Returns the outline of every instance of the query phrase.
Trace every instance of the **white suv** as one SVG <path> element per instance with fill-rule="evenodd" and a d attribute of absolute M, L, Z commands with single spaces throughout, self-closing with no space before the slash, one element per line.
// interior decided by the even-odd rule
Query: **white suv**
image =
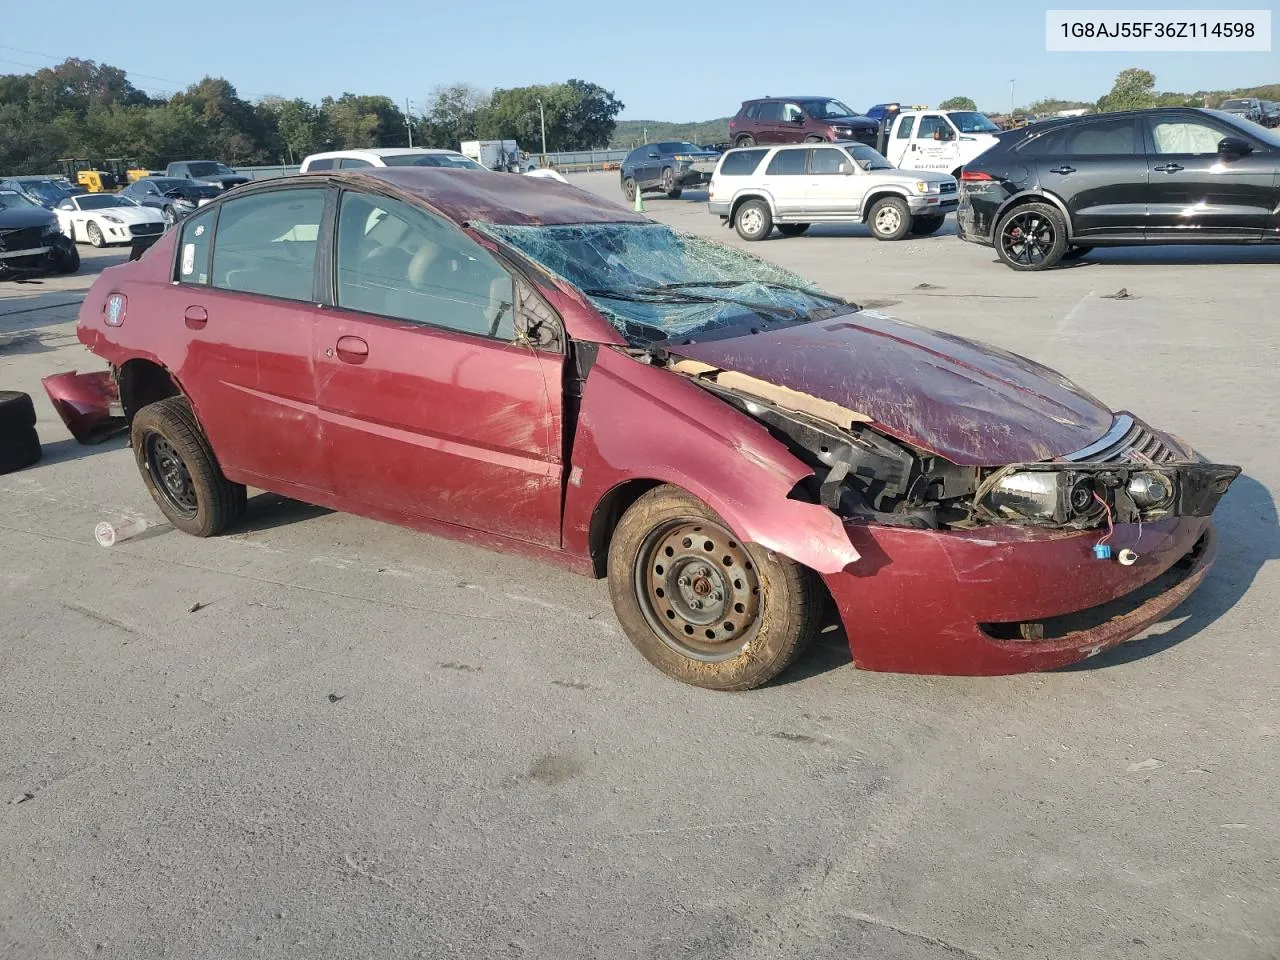
<path fill-rule="evenodd" d="M 417 166 L 446 167 L 460 169 L 486 169 L 479 164 L 455 150 L 416 148 L 383 148 L 334 151 L 309 155 L 303 160 L 300 169 L 301 173 L 324 170 L 398 166 Z"/>
<path fill-rule="evenodd" d="M 910 233 L 922 237 L 940 229 L 947 213 L 957 209 L 957 181 L 947 174 L 898 170 L 870 146 L 850 141 L 829 143 L 731 149 L 723 155 L 709 184 L 709 211 L 734 226 L 743 239 L 751 241 L 766 239 L 776 224 L 783 236 L 799 236 L 813 223 L 866 223 L 877 240 L 898 240 Z"/>

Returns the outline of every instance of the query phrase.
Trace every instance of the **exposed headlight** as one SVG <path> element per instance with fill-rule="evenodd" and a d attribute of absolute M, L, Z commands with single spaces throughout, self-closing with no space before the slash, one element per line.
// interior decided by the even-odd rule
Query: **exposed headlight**
<path fill-rule="evenodd" d="M 103 215 L 103 219 L 110 222 L 119 224 L 125 222 L 120 218 L 110 214 Z"/>
<path fill-rule="evenodd" d="M 1011 519 L 1035 520 L 1061 522 L 1087 518 L 1101 511 L 1102 507 L 1095 498 L 1093 482 L 1088 478 L 1070 475 L 1058 471 L 1049 470 L 1011 473 L 997 482 L 986 498 L 988 506 L 998 514 Z"/>
<path fill-rule="evenodd" d="M 1137 506 L 1145 509 L 1163 506 L 1172 500 L 1175 490 L 1175 484 L 1172 478 L 1160 472 L 1145 472 L 1132 475 L 1125 490 Z"/>

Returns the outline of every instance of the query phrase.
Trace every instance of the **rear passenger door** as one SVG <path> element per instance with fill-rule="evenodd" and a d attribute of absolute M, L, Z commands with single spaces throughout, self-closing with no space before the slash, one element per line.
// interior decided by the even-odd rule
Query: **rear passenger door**
<path fill-rule="evenodd" d="M 318 315 L 317 240 L 328 212 L 331 191 L 316 187 L 291 187 L 253 192 L 209 207 L 182 222 L 174 284 L 166 294 L 170 323 L 186 326 L 187 354 L 179 374 L 223 468 L 230 478 L 275 490 L 278 481 L 308 489 L 325 490 L 312 364 L 314 327 Z"/>
<path fill-rule="evenodd" d="M 1041 190 L 1061 199 L 1070 215 L 1072 239 L 1139 239 L 1143 236 L 1148 212 L 1148 180 L 1147 159 L 1138 120 L 1132 117 L 1111 119 L 1100 117 L 1051 130 L 1026 143 L 1017 153 L 1035 168 Z"/>
<path fill-rule="evenodd" d="M 781 217 L 797 217 L 807 210 L 808 196 L 807 160 L 810 149 L 803 148 L 779 149 L 768 162 L 762 184 L 773 199 L 775 213 Z"/>
<path fill-rule="evenodd" d="M 756 140 L 761 143 L 775 144 L 781 142 L 781 131 L 783 126 L 784 104 L 779 101 L 769 101 L 760 104 L 758 112 Z"/>

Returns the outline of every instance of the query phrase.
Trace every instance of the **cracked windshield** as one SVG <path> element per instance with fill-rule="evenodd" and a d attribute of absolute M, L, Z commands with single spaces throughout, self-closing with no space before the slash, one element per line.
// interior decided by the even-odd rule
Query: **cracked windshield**
<path fill-rule="evenodd" d="M 609 223 L 589 225 L 527 227 L 477 224 L 478 229 L 506 242 L 559 277 L 578 287 L 633 346 L 645 346 L 667 340 L 686 338 L 745 323 L 821 319 L 849 309 L 847 302 L 824 292 L 794 273 L 729 247 L 658 224 Z"/>

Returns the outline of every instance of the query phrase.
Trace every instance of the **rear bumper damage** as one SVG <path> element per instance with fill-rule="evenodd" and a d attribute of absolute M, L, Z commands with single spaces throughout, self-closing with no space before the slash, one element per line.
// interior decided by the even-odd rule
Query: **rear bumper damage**
<path fill-rule="evenodd" d="M 1117 525 L 1110 543 L 1138 554 L 1132 566 L 1093 557 L 1100 532 L 998 527 L 949 532 L 848 524 L 851 541 L 863 558 L 842 572 L 823 576 L 839 611 L 856 665 L 867 670 L 952 675 L 995 675 L 1051 669 L 1077 662 L 1127 641 L 1162 619 L 1202 583 L 1216 557 L 1217 533 L 1208 518 L 1182 516 L 1139 526 Z"/>
<path fill-rule="evenodd" d="M 109 371 L 104 371 L 82 374 L 72 371 L 43 378 L 42 383 L 53 406 L 75 439 L 82 444 L 97 443 L 123 430 L 126 424 L 120 404 L 117 386 Z"/>

